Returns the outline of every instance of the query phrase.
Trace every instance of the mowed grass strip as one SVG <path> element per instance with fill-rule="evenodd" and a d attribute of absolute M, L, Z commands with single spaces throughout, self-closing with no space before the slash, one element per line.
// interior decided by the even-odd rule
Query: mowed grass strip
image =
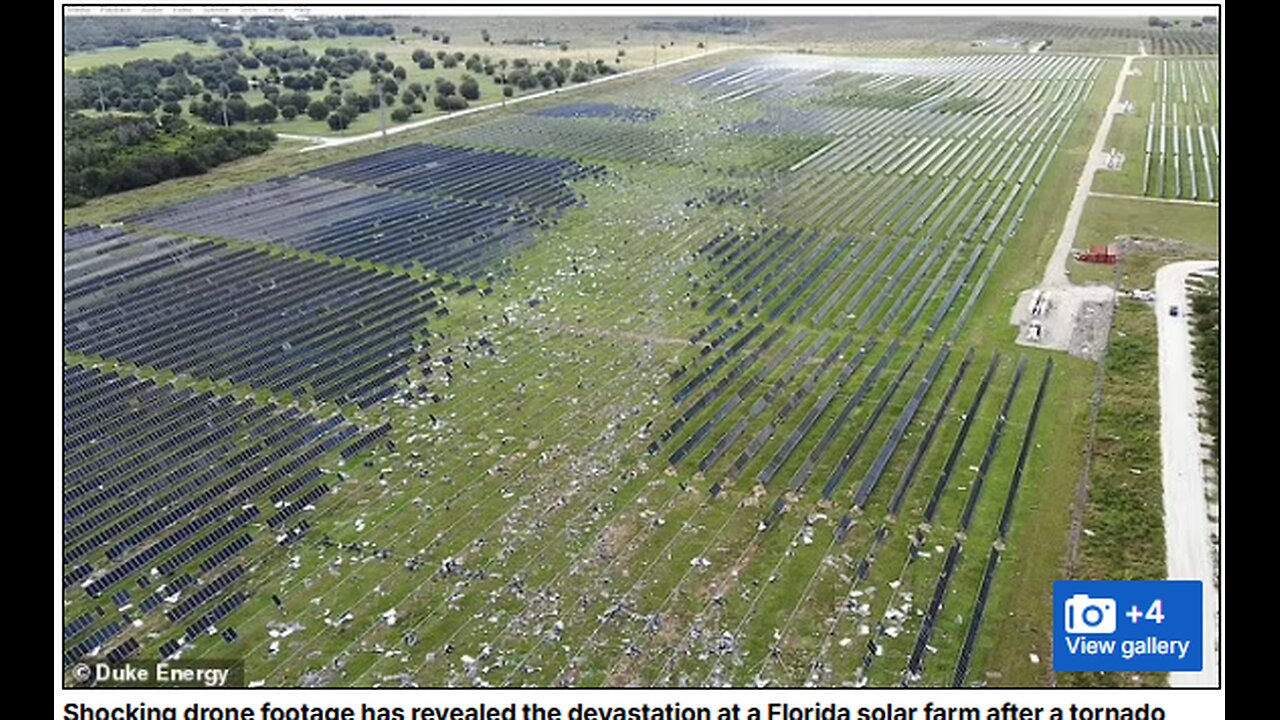
<path fill-rule="evenodd" d="M 1124 258 L 1120 266 L 1119 287 L 1139 289 L 1153 287 L 1155 271 L 1162 265 L 1182 259 L 1211 259 L 1217 257 L 1220 239 L 1220 208 L 1147 200 L 1092 196 L 1087 200 L 1076 238 L 1076 250 L 1087 250 L 1092 244 L 1115 245 L 1119 237 L 1135 236 L 1162 241 L 1119 248 Z M 1113 267 L 1109 265 L 1084 263 L 1069 259 L 1068 266 L 1073 281 L 1079 283 L 1111 283 Z"/>
<path fill-rule="evenodd" d="M 1156 318 L 1147 304 L 1124 300 L 1116 308 L 1103 376 L 1103 402 L 1097 418 L 1088 504 L 1084 516 L 1080 552 L 1073 579 L 1157 580 L 1166 578 L 1165 528 L 1163 522 L 1163 491 L 1160 462 L 1158 364 Z M 1164 686 L 1168 676 L 1155 673 L 1061 673 L 1056 676 L 1059 686 L 1082 687 Z"/>

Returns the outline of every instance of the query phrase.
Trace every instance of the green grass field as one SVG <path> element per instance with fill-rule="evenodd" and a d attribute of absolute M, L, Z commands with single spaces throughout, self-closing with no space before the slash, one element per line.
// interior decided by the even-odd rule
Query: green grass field
<path fill-rule="evenodd" d="M 1217 258 L 1220 240 L 1220 213 L 1217 207 L 1166 203 L 1154 201 L 1094 196 L 1087 201 L 1076 238 L 1076 249 L 1086 250 L 1093 244 L 1114 244 L 1119 236 L 1137 236 L 1160 239 L 1168 242 L 1144 243 L 1121 267 L 1121 286 L 1128 288 L 1150 288 L 1154 280 L 1154 274 L 1158 266 L 1181 259 Z M 1070 260 L 1068 264 L 1072 278 L 1077 282 L 1110 282 L 1111 267 Z"/>
<path fill-rule="evenodd" d="M 1111 132 L 1106 141 L 1105 149 L 1109 151 L 1114 148 L 1125 155 L 1125 161 L 1121 169 L 1115 171 L 1101 170 L 1095 176 L 1093 187 L 1095 191 L 1120 194 L 1141 195 L 1144 171 L 1144 149 L 1148 122 L 1150 117 L 1155 89 L 1151 77 L 1156 61 L 1144 59 L 1133 61 L 1132 67 L 1135 72 L 1126 81 L 1121 100 L 1133 103 L 1133 113 L 1121 114 L 1114 117 Z"/>
<path fill-rule="evenodd" d="M 147 41 L 134 48 L 120 47 L 105 48 L 93 51 L 69 53 L 63 57 L 63 69 L 68 73 L 111 64 L 120 64 L 143 59 L 169 59 L 178 54 L 186 52 L 196 57 L 217 55 L 222 49 L 210 42 L 196 43 L 183 39 Z"/>
<path fill-rule="evenodd" d="M 1089 501 L 1083 517 L 1083 532 L 1074 577 L 1078 579 L 1151 580 L 1166 578 L 1159 434 L 1159 401 L 1156 320 L 1149 304 L 1122 299 L 1117 305 L 1103 371 L 1102 403 L 1096 426 L 1091 467 Z M 1167 684 L 1167 675 L 1155 673 L 1066 673 L 1059 675 L 1059 684 L 1068 687 L 1161 687 Z"/>

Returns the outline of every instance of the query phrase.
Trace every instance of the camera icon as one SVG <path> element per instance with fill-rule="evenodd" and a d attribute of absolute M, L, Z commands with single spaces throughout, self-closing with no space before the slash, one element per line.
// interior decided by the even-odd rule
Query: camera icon
<path fill-rule="evenodd" d="M 1076 594 L 1065 601 L 1065 629 L 1068 634 L 1110 634 L 1116 631 L 1116 604 L 1115 599 L 1091 597 L 1086 594 Z"/>

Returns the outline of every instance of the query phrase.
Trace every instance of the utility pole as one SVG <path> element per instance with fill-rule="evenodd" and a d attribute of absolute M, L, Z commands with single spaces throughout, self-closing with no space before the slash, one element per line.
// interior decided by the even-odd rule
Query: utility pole
<path fill-rule="evenodd" d="M 372 80 L 372 84 L 374 88 L 374 95 L 379 111 L 379 127 L 381 136 L 385 139 L 386 135 L 385 120 L 385 87 L 383 78 L 380 76 L 375 76 Z"/>
<path fill-rule="evenodd" d="M 379 83 L 378 93 L 379 113 L 379 124 L 381 135 L 385 140 L 386 134 L 385 111 L 386 100 L 385 102 L 385 88 L 382 83 Z"/>

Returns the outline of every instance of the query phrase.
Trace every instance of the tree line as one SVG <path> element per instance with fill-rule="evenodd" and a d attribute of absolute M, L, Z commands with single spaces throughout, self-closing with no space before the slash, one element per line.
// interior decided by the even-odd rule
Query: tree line
<path fill-rule="evenodd" d="M 197 127 L 175 116 L 166 117 L 159 123 L 149 117 L 115 116 L 88 117 L 81 113 L 67 112 L 64 116 L 63 196 L 65 207 L 77 207 L 92 198 L 154 184 L 171 178 L 201 174 L 218 165 L 250 155 L 259 154 L 270 148 L 277 136 L 263 127 L 249 130 Z"/>
<path fill-rule="evenodd" d="M 1190 321 L 1193 339 L 1193 355 L 1196 368 L 1196 376 L 1207 399 L 1201 403 L 1201 414 L 1212 441 L 1212 456 L 1215 462 L 1220 458 L 1220 308 L 1219 286 L 1216 280 L 1209 280 L 1203 287 L 1195 289 L 1190 295 L 1191 313 Z"/>
<path fill-rule="evenodd" d="M 214 24 L 212 17 L 69 17 L 64 20 L 64 53 L 116 46 L 137 47 L 144 41 L 176 37 L 200 44 L 211 42 L 225 48 L 242 47 L 243 43 L 239 35 L 249 38 L 280 38 L 297 41 L 313 38 L 336 38 L 342 36 L 393 36 L 396 30 L 391 23 L 355 17 L 315 22 L 290 20 L 282 17 L 262 17 L 231 23 Z"/>
<path fill-rule="evenodd" d="M 146 59 L 95 67 L 69 75 L 65 84 L 65 106 L 72 110 L 115 111 L 181 117 L 184 112 L 209 124 L 227 127 L 242 122 L 272 123 L 279 119 L 289 121 L 303 115 L 326 124 L 335 131 L 345 130 L 360 114 L 391 107 L 390 120 L 403 123 L 429 105 L 446 112 L 464 109 L 483 95 L 478 77 L 489 76 L 507 98 L 518 90 L 550 89 L 618 72 L 603 59 L 595 61 L 549 60 L 538 66 L 521 57 L 511 61 L 474 53 L 416 50 L 410 55 L 420 69 L 465 67 L 467 71 L 456 83 L 438 77 L 433 88 L 418 82 L 407 83 L 408 69 L 391 61 L 385 52 L 330 47 L 318 56 L 299 46 L 265 47 L 227 50 L 214 56 L 198 57 L 184 51 L 169 60 Z M 264 101 L 251 105 L 243 96 L 251 89 L 261 90 Z M 360 81 L 367 72 L 367 84 Z"/>

